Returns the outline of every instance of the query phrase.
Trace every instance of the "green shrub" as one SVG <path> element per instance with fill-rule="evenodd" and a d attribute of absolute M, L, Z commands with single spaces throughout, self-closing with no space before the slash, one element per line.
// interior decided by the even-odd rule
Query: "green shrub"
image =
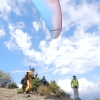
<path fill-rule="evenodd" d="M 49 86 L 51 93 L 58 94 L 60 89 L 60 88 L 55 81 L 51 81 L 51 84 L 50 82 Z"/>
<path fill-rule="evenodd" d="M 30 90 L 34 91 L 37 91 L 37 89 L 41 84 L 41 82 L 39 78 L 36 78 L 32 80 L 32 89 Z"/>

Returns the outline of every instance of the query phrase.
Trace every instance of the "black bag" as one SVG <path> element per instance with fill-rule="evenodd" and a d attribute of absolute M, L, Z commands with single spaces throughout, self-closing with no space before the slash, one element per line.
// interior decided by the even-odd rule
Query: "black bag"
<path fill-rule="evenodd" d="M 23 85 L 27 85 L 28 76 L 27 76 L 23 78 L 22 78 L 20 83 Z"/>

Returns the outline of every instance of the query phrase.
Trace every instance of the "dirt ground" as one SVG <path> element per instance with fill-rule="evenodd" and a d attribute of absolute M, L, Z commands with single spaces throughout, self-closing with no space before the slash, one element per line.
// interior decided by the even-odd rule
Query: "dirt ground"
<path fill-rule="evenodd" d="M 41 96 L 37 94 L 33 93 L 30 94 L 30 97 L 26 97 L 26 95 L 24 94 L 17 94 L 17 90 L 13 90 L 9 89 L 0 88 L 0 100 L 73 100 L 65 97 L 61 97 L 59 98 L 52 95 L 51 97 L 51 95 L 47 96 Z"/>

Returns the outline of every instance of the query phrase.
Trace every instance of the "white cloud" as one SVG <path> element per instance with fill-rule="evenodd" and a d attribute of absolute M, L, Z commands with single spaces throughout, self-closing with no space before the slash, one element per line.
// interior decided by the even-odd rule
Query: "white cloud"
<path fill-rule="evenodd" d="M 22 50 L 23 54 L 27 57 L 28 57 L 32 60 L 39 62 L 42 62 L 43 58 L 41 53 L 36 51 L 33 49 L 32 49 L 31 45 L 32 47 L 32 43 L 31 38 L 28 33 L 22 31 L 21 29 L 25 28 L 24 27 L 24 23 L 23 22 L 19 22 L 15 24 L 9 24 L 9 28 L 11 37 L 10 41 L 6 41 L 5 44 L 8 48 L 8 49 L 12 50 L 13 49 Z"/>
<path fill-rule="evenodd" d="M 15 48 L 19 49 L 17 48 L 25 50 L 30 48 L 31 46 L 31 42 L 30 41 L 31 37 L 29 36 L 28 35 L 28 34 L 23 32 L 21 29 L 22 28 L 24 28 L 24 23 L 22 22 L 18 22 L 20 23 L 16 23 L 16 25 L 9 24 L 10 33 L 11 37 L 11 40 L 7 42 L 6 40 L 5 45 L 8 45 L 6 46 L 10 49 L 17 49 Z"/>
<path fill-rule="evenodd" d="M 5 30 L 2 28 L 0 28 L 0 37 L 4 37 L 6 34 Z"/>
<path fill-rule="evenodd" d="M 7 15 L 11 12 L 11 8 L 9 4 L 10 2 L 7 0 L 0 0 L 0 17 L 7 17 Z"/>
<path fill-rule="evenodd" d="M 100 23 L 100 15 L 99 11 L 100 7 L 98 3 L 93 3 L 95 2 L 88 4 L 90 3 L 84 2 L 83 2 L 77 5 L 73 2 L 75 1 L 69 0 L 65 0 L 67 1 L 61 1 L 62 12 L 63 18 L 63 29 L 64 27 L 65 31 L 67 30 L 72 26 L 77 25 L 76 27 L 80 30 L 84 30 L 84 31 L 93 25 L 99 25 Z"/>
<path fill-rule="evenodd" d="M 14 44 L 12 40 L 8 41 L 6 41 L 3 43 L 7 46 L 8 50 L 14 50 L 12 49 L 18 50 L 19 49 L 17 45 L 15 43 Z"/>
<path fill-rule="evenodd" d="M 54 70 L 54 68 L 50 68 L 47 66 L 44 67 L 44 65 L 39 71 L 38 73 L 41 74 L 47 73 L 53 70 Z"/>
<path fill-rule="evenodd" d="M 40 28 L 40 23 L 34 22 L 32 23 L 34 28 L 36 32 L 38 32 Z"/>
<path fill-rule="evenodd" d="M 13 25 L 9 25 L 10 32 L 11 36 L 11 40 L 9 42 L 5 42 L 5 43 L 9 48 L 18 47 L 23 51 L 23 54 L 33 60 L 33 61 L 40 62 L 45 65 L 46 64 L 47 66 L 54 63 L 55 69 L 53 73 L 53 74 L 57 74 L 57 73 L 61 72 L 62 75 L 71 73 L 75 73 L 80 74 L 85 73 L 91 70 L 95 67 L 100 65 L 99 58 L 100 60 L 100 45 L 98 41 L 100 40 L 100 15 L 99 10 L 100 8 L 98 4 L 96 3 L 92 3 L 88 4 L 87 2 L 81 2 L 81 3 L 77 5 L 71 0 L 67 0 L 65 1 L 61 1 L 62 12 L 63 16 L 63 25 L 62 36 L 66 32 L 67 35 L 67 31 L 73 26 L 75 26 L 75 31 L 71 33 L 73 34 L 70 36 L 65 38 L 64 36 L 59 37 L 58 39 L 49 41 L 49 42 L 45 40 L 40 41 L 40 43 L 39 47 L 41 52 L 36 51 L 33 49 L 32 48 L 32 44 L 31 37 L 25 32 L 21 30 L 24 26 L 25 26 L 23 22 Z M 33 25 L 34 29 L 38 32 L 43 26 L 43 29 L 46 33 L 49 38 L 49 32 L 48 34 L 47 29 L 45 24 L 41 18 L 39 22 L 33 22 Z M 94 24 L 97 28 L 97 31 L 95 32 L 87 32 L 88 29 L 94 26 Z"/>
<path fill-rule="evenodd" d="M 59 73 L 63 75 L 69 73 L 70 72 L 70 68 L 64 67 L 60 68 L 62 69 L 57 69 L 52 73 L 54 74 Z"/>
<path fill-rule="evenodd" d="M 27 58 L 26 57 L 22 63 L 26 66 L 30 66 L 29 65 L 32 67 L 38 66 L 40 64 L 32 61 L 27 61 L 32 59 Z"/>
<path fill-rule="evenodd" d="M 24 8 L 23 7 L 23 6 L 26 1 L 27 0 L 19 0 L 15 1 L 17 0 L 12 0 L 12 2 L 8 0 L 0 0 L 0 17 L 1 17 L 7 21 L 9 18 L 9 16 L 12 10 L 16 15 L 22 15 L 22 12 L 26 12 Z"/>
<path fill-rule="evenodd" d="M 73 92 L 71 88 L 70 81 L 71 83 L 71 79 L 69 78 L 65 78 L 67 79 L 59 79 L 58 84 L 60 87 L 61 85 L 61 89 L 65 90 L 67 92 L 72 93 Z"/>
<path fill-rule="evenodd" d="M 21 22 L 16 22 L 16 24 L 12 24 L 10 23 L 9 22 L 8 27 L 11 32 L 14 32 L 15 29 L 23 29 L 25 26 L 24 22 L 20 21 Z"/>
<path fill-rule="evenodd" d="M 53 73 L 61 72 L 61 74 L 74 73 L 86 73 L 86 72 L 91 70 L 95 67 L 100 65 L 99 58 L 100 60 L 100 44 L 98 42 L 100 38 L 98 35 L 94 34 L 85 34 L 85 33 L 81 36 L 76 37 L 76 35 L 75 35 L 71 38 L 70 39 L 66 38 L 59 38 L 58 40 L 54 40 L 49 43 L 49 44 L 44 41 L 41 41 L 40 44 L 40 48 L 43 54 L 44 59 L 44 63 L 48 65 L 52 63 L 54 63 L 56 68 L 55 72 Z M 71 70 L 72 69 L 74 70 Z"/>
<path fill-rule="evenodd" d="M 74 2 L 71 4 L 72 1 L 67 0 L 65 1 L 61 1 L 62 10 L 63 16 L 63 28 L 64 28 L 69 31 L 70 27 L 74 26 L 76 27 L 74 33 L 73 31 L 73 36 L 72 36 L 68 38 L 63 38 L 61 37 L 55 40 L 50 41 L 50 43 L 43 41 L 40 42 L 40 48 L 44 56 L 43 56 L 45 60 L 44 59 L 44 63 L 48 65 L 52 63 L 55 64 L 56 70 L 53 72 L 56 73 L 61 72 L 61 74 L 74 73 L 79 73 L 77 74 L 85 73 L 91 70 L 95 67 L 100 65 L 99 58 L 100 60 L 100 45 L 98 41 L 99 41 L 100 37 L 100 25 L 99 27 L 100 21 L 100 15 L 99 10 L 100 8 L 98 4 L 96 3 L 92 3 L 88 4 L 87 2 L 81 2 L 81 4 L 77 5 Z M 92 26 L 96 25 L 98 30 L 95 32 L 86 32 L 89 28 L 94 27 Z M 62 34 L 64 32 L 63 30 Z M 66 33 L 67 35 L 67 32 Z M 64 70 L 65 69 L 67 70 Z M 74 70 L 71 70 L 72 69 Z"/>
<path fill-rule="evenodd" d="M 12 71 L 9 72 L 13 73 L 26 73 L 28 71 L 26 70 L 16 70 Z"/>
<path fill-rule="evenodd" d="M 14 31 L 16 32 L 13 34 L 12 34 L 15 39 L 15 41 L 18 45 L 18 46 L 24 50 L 25 48 L 25 50 L 31 47 L 31 40 L 30 42 L 31 37 L 29 36 L 28 35 L 28 34 L 23 32 L 22 30 L 18 29 Z"/>
<path fill-rule="evenodd" d="M 96 75 L 95 75 L 92 77 L 98 81 L 99 80 L 100 82 L 100 76 Z"/>
<path fill-rule="evenodd" d="M 43 19 L 41 18 L 37 21 L 35 21 L 32 23 L 33 27 L 38 34 L 39 30 L 42 30 L 43 32 L 44 34 L 45 32 L 46 38 L 44 39 L 49 40 L 51 38 L 52 34 L 51 35 Z M 34 11 L 34 13 L 35 13 L 35 12 Z"/>
<path fill-rule="evenodd" d="M 18 88 L 21 89 L 22 88 L 22 84 L 18 84 Z"/>

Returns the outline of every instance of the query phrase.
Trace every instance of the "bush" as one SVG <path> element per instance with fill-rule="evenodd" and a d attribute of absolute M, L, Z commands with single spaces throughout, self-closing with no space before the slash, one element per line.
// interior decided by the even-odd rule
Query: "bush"
<path fill-rule="evenodd" d="M 50 82 L 49 86 L 51 93 L 55 94 L 59 94 L 60 87 L 59 87 L 55 81 L 51 81 L 51 84 Z"/>
<path fill-rule="evenodd" d="M 8 88 L 11 89 L 13 89 L 18 88 L 17 84 L 14 82 L 12 82 L 8 84 Z"/>
<path fill-rule="evenodd" d="M 50 84 L 47 80 L 46 83 L 47 88 Z"/>
<path fill-rule="evenodd" d="M 47 95 L 50 94 L 50 90 L 49 87 L 45 86 L 39 86 L 37 90 L 38 93 L 43 96 L 43 95 Z"/>
<path fill-rule="evenodd" d="M 37 91 L 37 89 L 41 84 L 41 82 L 39 78 L 34 78 L 32 81 L 32 89 L 30 90 L 35 91 Z"/>

